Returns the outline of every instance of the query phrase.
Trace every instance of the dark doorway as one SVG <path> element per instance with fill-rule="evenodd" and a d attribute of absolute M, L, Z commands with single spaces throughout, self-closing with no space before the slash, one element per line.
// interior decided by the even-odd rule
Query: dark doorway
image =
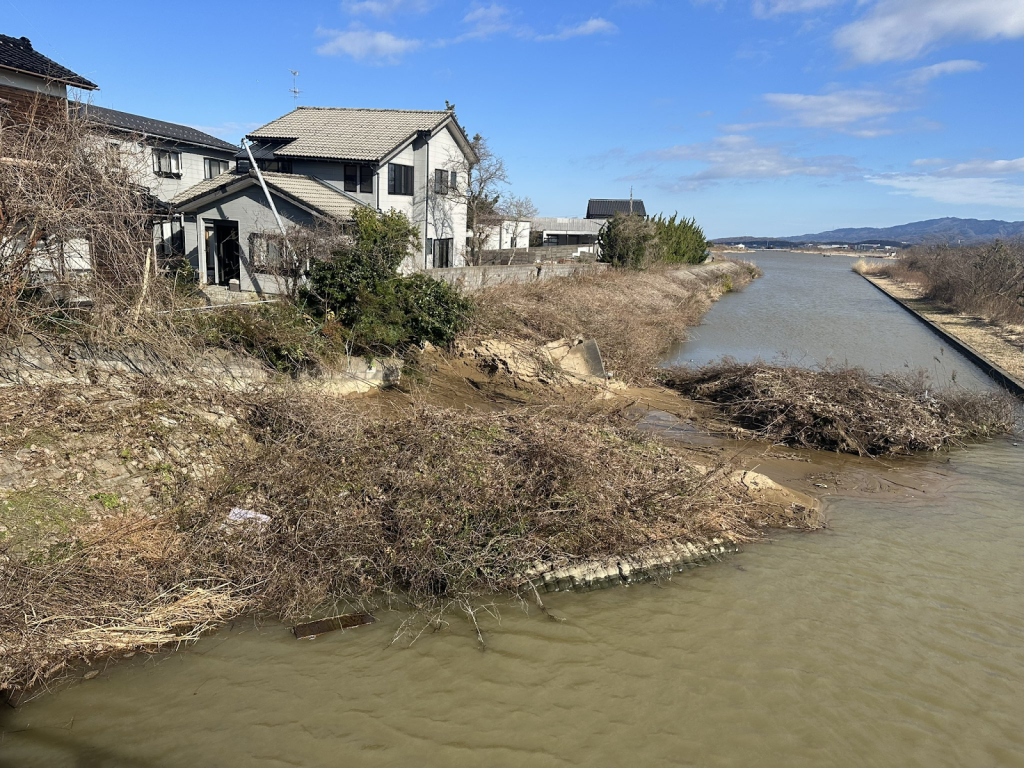
<path fill-rule="evenodd" d="M 229 281 L 240 279 L 240 256 L 238 224 L 234 222 L 217 222 L 206 228 L 206 237 L 208 260 L 208 281 L 221 285 L 228 285 Z"/>
<path fill-rule="evenodd" d="M 453 246 L 453 238 L 448 238 L 444 239 L 433 239 L 433 268 L 448 268 L 452 266 Z"/>

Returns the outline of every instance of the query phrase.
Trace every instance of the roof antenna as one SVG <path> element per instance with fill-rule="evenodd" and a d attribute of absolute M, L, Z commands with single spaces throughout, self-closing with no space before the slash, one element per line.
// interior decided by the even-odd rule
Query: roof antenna
<path fill-rule="evenodd" d="M 302 91 L 297 88 L 297 76 L 299 75 L 299 71 L 295 70 L 289 70 L 291 73 L 293 79 L 292 88 L 288 91 L 293 95 L 293 99 L 297 107 L 298 97 Z"/>

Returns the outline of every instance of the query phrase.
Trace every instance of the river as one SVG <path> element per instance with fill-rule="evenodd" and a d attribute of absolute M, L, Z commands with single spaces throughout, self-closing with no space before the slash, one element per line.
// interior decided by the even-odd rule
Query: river
<path fill-rule="evenodd" d="M 855 488 L 822 482 L 830 529 L 815 534 L 779 534 L 721 562 L 676 576 L 672 581 L 544 598 L 559 622 L 505 603 L 497 618 L 485 615 L 486 650 L 479 650 L 473 630 L 454 614 L 444 630 L 390 644 L 405 615 L 384 611 L 377 625 L 298 642 L 280 625 L 240 622 L 182 652 L 121 662 L 88 680 L 0 715 L 0 764 L 14 766 L 633 766 L 1024 766 L 1024 570 L 1018 566 L 1024 541 L 1024 448 L 999 440 L 928 459 L 889 464 L 821 457 L 805 473 L 852 470 L 863 481 Z M 847 360 L 881 371 L 926 364 L 963 385 L 990 386 L 972 368 L 867 282 L 849 272 L 849 259 L 767 253 L 754 255 L 766 275 L 743 292 L 723 299 L 675 356 L 702 361 L 728 354 L 741 358 L 787 353 L 803 361 Z"/>

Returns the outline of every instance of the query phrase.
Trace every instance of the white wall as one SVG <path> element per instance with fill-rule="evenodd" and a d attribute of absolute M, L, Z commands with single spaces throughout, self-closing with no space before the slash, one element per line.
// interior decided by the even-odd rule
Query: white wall
<path fill-rule="evenodd" d="M 177 195 L 205 179 L 205 158 L 227 161 L 231 171 L 235 166 L 233 152 L 180 145 L 176 146 L 168 144 L 153 145 L 133 140 L 124 139 L 107 135 L 106 140 L 120 148 L 137 173 L 141 184 L 149 189 L 152 194 L 162 201 L 167 202 Z M 165 149 L 181 152 L 181 177 L 162 177 L 154 171 L 154 149 Z"/>
<path fill-rule="evenodd" d="M 527 219 L 518 221 L 512 220 L 503 220 L 499 226 L 493 227 L 489 232 L 483 244 L 484 250 L 494 250 L 509 249 L 513 247 L 512 242 L 513 237 L 517 238 L 515 248 L 528 251 L 532 221 Z"/>
<path fill-rule="evenodd" d="M 63 99 L 67 99 L 67 86 L 61 83 L 49 82 L 41 78 L 6 70 L 0 70 L 0 84 Z"/>

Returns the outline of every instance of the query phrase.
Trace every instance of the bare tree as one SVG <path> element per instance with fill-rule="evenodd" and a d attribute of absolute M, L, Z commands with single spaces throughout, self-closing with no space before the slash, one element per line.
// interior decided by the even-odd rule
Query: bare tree
<path fill-rule="evenodd" d="M 72 325 L 81 332 L 100 331 L 115 339 L 138 322 L 143 305 L 154 302 L 156 260 L 153 251 L 153 208 L 148 192 L 139 182 L 141 175 L 133 157 L 88 131 L 75 109 L 37 111 L 25 122 L 0 115 L 0 342 L 32 327 L 62 322 L 57 308 L 92 306 L 87 315 L 80 313 Z"/>
<path fill-rule="evenodd" d="M 532 219 L 538 215 L 538 210 L 530 198 L 525 196 L 519 197 L 511 194 L 499 205 L 499 213 L 503 221 L 501 226 L 505 226 L 504 220 L 509 222 L 508 229 L 510 236 L 511 254 L 508 261 L 509 265 L 513 264 L 520 243 L 524 238 L 528 241 L 531 228 Z"/>
<path fill-rule="evenodd" d="M 498 209 L 502 187 L 508 182 L 504 161 L 491 150 L 486 139 L 477 133 L 470 141 L 479 160 L 475 164 L 463 159 L 454 161 L 451 170 L 456 171 L 460 179 L 465 179 L 464 183 L 460 182 L 452 197 L 467 206 L 467 225 L 472 234 L 467 262 L 473 265 L 479 265 L 484 244 L 495 227 L 501 225 Z"/>

